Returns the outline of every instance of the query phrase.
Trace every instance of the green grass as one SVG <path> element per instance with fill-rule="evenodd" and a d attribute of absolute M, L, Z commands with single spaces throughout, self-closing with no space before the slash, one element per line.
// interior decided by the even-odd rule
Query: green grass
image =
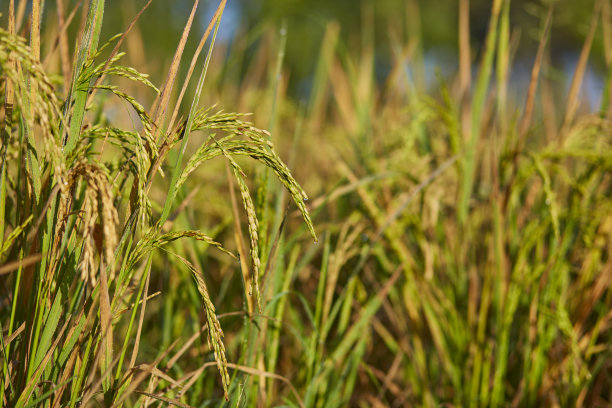
<path fill-rule="evenodd" d="M 609 3 L 597 2 L 567 98 L 555 81 L 546 53 L 555 8 L 538 8 L 539 42 L 526 95 L 515 93 L 509 80 L 516 46 L 511 25 L 511 1 L 495 0 L 483 50 L 470 50 L 468 1 L 458 1 L 460 47 L 458 76 L 440 79 L 435 91 L 424 90 L 423 52 L 418 30 L 404 33 L 401 13 L 389 17 L 391 69 L 383 84 L 375 79 L 374 24 L 365 17 L 361 47 L 348 48 L 335 22 L 327 25 L 308 101 L 300 104 L 288 96 L 284 57 L 292 41 L 290 27 L 266 28 L 240 39 L 226 52 L 213 47 L 226 2 L 222 1 L 194 51 L 189 46 L 195 7 L 159 84 L 130 66 L 146 71 L 150 64 L 130 55 L 130 36 L 139 36 L 139 13 L 123 34 L 100 39 L 105 2 L 92 0 L 82 10 L 81 28 L 73 39 L 59 28 L 40 37 L 40 24 L 11 8 L 0 29 L 1 172 L 0 177 L 0 350 L 1 354 L 0 397 L 3 406 L 305 406 L 611 406 L 610 357 L 612 158 L 608 76 L 600 107 L 589 113 L 579 93 L 595 37 L 610 45 Z M 61 3 L 44 11 L 76 26 Z M 244 74 L 236 70 L 255 41 L 259 44 Z M 253 112 L 254 122 L 267 124 L 269 131 L 258 128 L 233 109 Z M 72 59 L 67 45 L 77 41 Z"/>

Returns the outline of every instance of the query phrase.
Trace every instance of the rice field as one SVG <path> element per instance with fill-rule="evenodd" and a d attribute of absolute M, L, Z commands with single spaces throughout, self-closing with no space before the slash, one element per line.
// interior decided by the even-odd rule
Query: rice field
<path fill-rule="evenodd" d="M 325 24 L 307 96 L 298 99 L 286 59 L 292 41 L 290 24 L 245 28 L 232 44 L 217 41 L 227 0 L 216 1 L 212 16 L 202 28 L 196 21 L 199 1 L 185 14 L 181 34 L 163 62 L 147 57 L 147 1 L 141 9 L 126 1 L 124 28 L 114 36 L 104 28 L 110 1 L 8 1 L 0 21 L 0 405 L 10 407 L 191 407 L 220 406 L 363 407 L 446 406 L 467 407 L 612 406 L 612 105 L 612 4 L 607 0 L 595 0 L 574 67 L 563 80 L 551 57 L 550 36 L 564 2 L 537 2 L 534 46 L 524 90 L 514 82 L 515 58 L 522 41 L 513 26 L 511 0 L 492 0 L 484 42 L 476 49 L 470 35 L 470 0 L 453 2 L 457 15 L 457 70 L 449 75 L 430 73 L 418 31 L 395 29 L 404 16 L 389 21 L 388 66 L 382 78 L 377 68 L 378 45 L 368 10 L 364 9 L 359 44 L 346 43 L 342 26 L 332 19 Z M 601 85 L 596 96 L 586 94 L 587 73 L 597 52 L 603 55 Z"/>

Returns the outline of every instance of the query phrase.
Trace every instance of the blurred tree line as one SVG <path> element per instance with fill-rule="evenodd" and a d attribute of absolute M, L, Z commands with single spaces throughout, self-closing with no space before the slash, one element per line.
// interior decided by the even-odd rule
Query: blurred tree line
<path fill-rule="evenodd" d="M 263 0 L 257 1 L 241 0 L 236 3 L 241 10 L 242 18 L 247 28 L 262 24 L 279 24 L 284 20 L 288 20 L 289 36 L 288 63 L 299 76 L 312 68 L 311 58 L 316 55 L 326 23 L 331 20 L 338 21 L 342 27 L 341 36 L 347 43 L 354 46 L 359 40 L 364 28 L 364 21 L 372 21 L 378 51 L 385 52 L 390 40 L 390 31 L 394 30 L 405 42 L 417 37 L 423 50 L 427 51 L 442 48 L 445 52 L 456 53 L 458 40 L 457 0 Z M 511 24 L 520 41 L 517 53 L 518 58 L 533 55 L 538 44 L 542 22 L 546 15 L 549 4 L 554 3 L 555 9 L 550 43 L 551 59 L 557 60 L 579 52 L 589 27 L 595 0 L 511 0 Z M 473 54 L 481 48 L 487 31 L 493 0 L 470 0 L 470 26 Z M 593 48 L 593 52 L 599 59 L 603 54 L 603 46 L 598 39 Z"/>
<path fill-rule="evenodd" d="M 374 41 L 379 65 L 384 66 L 393 41 L 400 41 L 405 44 L 416 39 L 423 52 L 444 52 L 450 61 L 456 61 L 458 24 L 457 20 L 458 0 L 228 0 L 228 14 L 224 17 L 234 31 L 234 35 L 242 36 L 268 29 L 279 29 L 284 22 L 288 28 L 285 63 L 291 73 L 294 85 L 313 74 L 326 26 L 331 21 L 337 21 L 342 29 L 340 33 L 344 46 L 353 53 L 359 50 L 364 41 Z M 559 64 L 564 59 L 575 57 L 579 53 L 590 24 L 595 0 L 511 0 L 511 22 L 514 34 L 519 40 L 516 58 L 532 59 L 540 37 L 540 30 L 549 5 L 553 2 L 555 9 L 550 44 L 550 54 L 553 64 Z M 470 25 L 473 59 L 477 58 L 477 53 L 482 47 L 488 26 L 493 0 L 470 0 Z M 175 26 L 180 29 L 192 4 L 192 0 L 181 0 L 173 2 L 154 1 L 154 13 L 160 16 L 162 22 L 164 16 L 172 15 L 179 19 Z M 603 48 L 601 36 L 597 36 L 591 61 L 603 61 Z M 218 0 L 207 0 L 207 8 L 212 9 L 217 6 Z"/>
<path fill-rule="evenodd" d="M 284 22 L 288 28 L 285 64 L 291 73 L 294 84 L 310 76 L 314 71 L 325 29 L 330 20 L 338 22 L 341 29 L 340 34 L 344 47 L 352 53 L 359 51 L 363 41 L 373 41 L 376 48 L 377 62 L 384 61 L 394 40 L 405 44 L 416 39 L 423 52 L 444 52 L 450 61 L 456 61 L 458 24 L 457 20 L 458 0 L 228 0 L 220 33 L 222 41 L 231 42 L 248 35 L 253 41 L 252 49 L 256 49 L 258 35 L 267 30 L 279 30 Z M 550 43 L 550 54 L 554 64 L 579 52 L 590 24 L 595 0 L 511 0 L 511 15 L 513 32 L 520 40 L 516 55 L 518 59 L 532 57 L 537 46 L 541 24 L 550 3 L 556 4 Z M 144 52 L 149 59 L 165 61 L 171 59 L 194 0 L 154 0 L 140 21 Z M 148 0 L 127 0 L 123 1 L 107 1 L 104 27 L 106 38 L 124 29 Z M 486 34 L 493 0 L 470 0 L 470 28 L 474 61 Z M 201 0 L 194 33 L 201 33 L 217 5 L 219 0 Z M 603 45 L 599 34 L 593 45 L 591 61 L 599 61 L 603 67 Z M 0 12 L 5 20 L 9 1 L 0 0 Z M 78 0 L 64 0 L 65 6 L 72 8 L 78 4 Z M 44 5 L 50 9 L 55 9 L 55 0 L 48 0 Z M 191 47 L 195 47 L 199 34 L 191 35 Z M 43 12 L 43 19 L 57 19 L 53 14 Z M 78 24 L 73 23 L 70 29 L 75 30 Z M 249 55 L 242 62 L 249 64 Z"/>

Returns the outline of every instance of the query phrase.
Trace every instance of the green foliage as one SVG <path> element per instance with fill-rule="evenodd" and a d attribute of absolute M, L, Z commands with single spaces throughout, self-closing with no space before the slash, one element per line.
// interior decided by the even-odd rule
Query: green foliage
<path fill-rule="evenodd" d="M 311 231 L 313 227 L 302 199 L 306 196 L 280 159 L 252 125 L 238 120 L 238 114 L 219 114 L 212 120 L 203 117 L 210 109 L 198 114 L 197 108 L 212 50 L 211 44 L 188 119 L 173 130 L 163 132 L 159 142 L 153 138 L 153 118 L 137 100 L 119 87 L 101 82 L 102 77 L 113 78 L 121 77 L 158 91 L 146 76 L 129 67 L 117 65 L 123 54 L 115 51 L 100 63 L 103 49 L 125 37 L 119 34 L 98 48 L 104 1 L 92 1 L 89 5 L 86 23 L 73 68 L 72 82 L 66 85 L 68 99 L 62 104 L 42 66 L 21 38 L 0 29 L 0 64 L 4 87 L 3 105 L 5 114 L 2 145 L 2 193 L 3 227 L 10 231 L 2 240 L 1 255 L 9 268 L 12 304 L 2 325 L 8 328 L 3 346 L 2 405 L 21 407 L 36 405 L 87 405 L 91 399 L 102 398 L 107 405 L 135 402 L 133 392 L 145 377 L 137 375 L 136 361 L 142 331 L 143 313 L 134 332 L 137 306 L 141 303 L 144 311 L 154 249 L 164 247 L 180 238 L 187 237 L 216 247 L 232 258 L 236 256 L 206 234 L 196 230 L 164 232 L 177 193 L 189 175 L 203 162 L 221 154 L 236 166 L 233 156 L 245 153 L 273 169 L 294 197 Z M 173 255 L 191 274 L 202 300 L 209 342 L 220 373 L 226 400 L 230 384 L 222 330 L 201 271 L 180 254 Z M 128 104 L 138 116 L 142 130 L 136 132 L 112 126 L 104 114 L 96 113 L 89 103 L 104 103 L 104 98 L 90 99 L 96 90 L 109 91 Z M 181 146 L 162 213 L 156 217 L 149 190 L 156 172 L 179 141 Z M 219 151 L 196 150 L 205 157 L 192 156 L 187 169 L 182 170 L 181 161 L 189 135 L 194 132 L 211 132 L 220 130 L 229 134 L 219 142 L 202 145 Z M 119 332 L 125 333 L 125 340 L 119 349 L 112 346 Z M 253 262 L 258 262 L 256 235 L 251 241 Z M 247 187 L 241 190 L 246 204 L 251 201 Z M 260 278 L 255 268 L 253 278 L 256 292 Z M 223 3 L 211 24 L 220 22 Z M 244 172 L 235 175 L 244 187 Z M 123 360 L 131 348 L 132 356 L 128 364 Z M 114 152 L 120 153 L 121 160 L 113 160 Z M 249 219 L 254 211 L 246 207 Z M 157 370 L 153 364 L 145 373 Z M 175 79 L 170 75 L 165 87 Z M 139 282 L 141 287 L 135 292 L 134 285 Z M 144 269 L 138 267 L 145 258 Z"/>
<path fill-rule="evenodd" d="M 277 406 L 325 407 L 356 406 L 588 406 L 609 404 L 610 288 L 612 114 L 606 90 L 595 114 L 589 111 L 578 93 L 593 44 L 610 42 L 609 4 L 598 1 L 567 99 L 553 77 L 545 52 L 554 34 L 551 21 L 565 11 L 560 3 L 541 15 L 539 43 L 526 96 L 510 91 L 515 47 L 511 14 L 519 4 L 506 0 L 493 1 L 486 40 L 479 55 L 462 41 L 458 78 L 439 79 L 437 90 L 426 94 L 421 31 L 390 38 L 390 73 L 382 86 L 375 70 L 380 44 L 365 6 L 361 46 L 353 46 L 336 21 L 325 27 L 309 100 L 300 106 L 289 97 L 285 52 L 290 56 L 292 23 L 281 25 L 280 33 L 263 28 L 235 44 L 220 63 L 212 50 L 226 2 L 221 1 L 186 71 L 181 69 L 195 10 L 189 18 L 165 79 L 160 86 L 130 65 L 149 68 L 155 64 L 133 55 L 128 36 L 141 33 L 137 24 L 104 42 L 100 35 L 105 2 L 93 0 L 85 7 L 74 60 L 51 46 L 42 63 L 20 35 L 22 22 L 9 18 L 6 30 L 0 29 L 1 124 L 0 265 L 4 301 L 0 307 L 0 398 L 5 406 Z M 271 133 L 245 120 L 245 115 L 217 109 L 216 104 L 250 108 L 257 123 L 267 119 Z M 404 17 L 389 21 L 389 32 L 402 32 Z M 248 52 L 256 54 L 245 73 L 237 69 Z M 71 68 L 63 83 L 51 74 L 59 67 Z M 470 25 L 459 23 L 459 37 L 469 39 Z M 67 43 L 69 31 L 59 31 L 57 44 Z M 189 84 L 197 66 L 201 71 L 195 87 Z M 196 63 L 208 43 L 205 62 Z M 188 92 L 193 96 L 185 108 L 182 99 Z M 42 43 L 56 43 L 54 33 Z"/>

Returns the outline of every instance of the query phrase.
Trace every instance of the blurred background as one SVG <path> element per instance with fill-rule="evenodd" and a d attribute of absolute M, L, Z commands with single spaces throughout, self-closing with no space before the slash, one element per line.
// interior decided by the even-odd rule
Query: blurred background
<path fill-rule="evenodd" d="M 390 73 L 392 45 L 398 41 L 405 43 L 416 40 L 418 49 L 423 54 L 428 85 L 435 81 L 435 68 L 448 75 L 456 72 L 458 57 L 458 2 L 453 0 L 286 0 L 229 0 L 225 11 L 219 33 L 220 41 L 230 47 L 245 40 L 248 44 L 247 53 L 242 60 L 241 71 L 245 73 L 265 32 L 273 29 L 280 30 L 284 23 L 287 28 L 287 42 L 285 65 L 291 76 L 289 87 L 295 97 L 308 97 L 327 24 L 333 21 L 339 23 L 342 46 L 347 50 L 356 49 L 366 41 L 374 41 L 376 77 L 382 81 Z M 591 22 L 594 0 L 568 1 L 552 1 L 556 4 L 550 41 L 550 53 L 551 65 L 561 68 L 571 74 Z M 147 58 L 168 62 L 194 2 L 186 0 L 168 1 L 154 1 L 146 12 L 141 28 L 143 37 L 147 38 L 146 51 Z M 513 39 L 517 80 L 528 75 L 541 33 L 542 22 L 551 1 L 534 0 L 514 0 L 511 9 L 511 35 Z M 477 61 L 486 35 L 492 4 L 491 0 L 471 0 L 470 5 L 470 37 L 473 53 L 473 61 Z M 146 1 L 129 2 L 108 2 L 105 29 L 119 31 Z M 597 82 L 596 77 L 601 76 L 604 68 L 603 45 L 599 36 L 595 41 L 590 62 L 591 80 Z M 205 0 L 197 12 L 200 32 L 207 25 L 218 2 Z"/>
<path fill-rule="evenodd" d="M 339 49 L 345 51 L 374 46 L 374 74 L 379 83 L 383 83 L 390 73 L 398 46 L 409 44 L 415 48 L 412 58 L 406 62 L 417 86 L 437 87 L 441 78 L 453 76 L 458 70 L 458 2 L 453 0 L 312 0 L 229 0 L 220 27 L 218 43 L 224 50 L 221 56 L 214 56 L 230 63 L 225 69 L 233 71 L 232 79 L 244 80 L 263 43 L 271 41 L 286 26 L 286 46 L 284 60 L 284 73 L 289 75 L 288 95 L 299 100 L 309 99 L 312 88 L 312 83 L 326 30 L 330 23 L 338 24 L 340 40 Z M 595 0 L 568 1 L 564 0 L 513 0 L 510 11 L 511 37 L 513 66 L 510 78 L 514 91 L 525 91 L 547 8 L 554 3 L 555 7 L 547 57 L 551 68 L 545 74 L 560 84 L 566 91 L 592 18 Z M 139 32 L 128 39 L 131 46 L 127 56 L 135 62 L 146 60 L 152 69 L 147 71 L 158 84 L 163 78 L 193 4 L 190 0 L 154 0 L 148 8 L 139 24 Z M 491 0 L 471 0 L 470 5 L 470 22 L 469 26 L 474 72 L 485 40 L 492 4 Z M 585 95 L 592 105 L 597 105 L 605 70 L 603 36 L 596 36 L 592 47 L 584 84 Z M 103 38 L 122 31 L 140 9 L 147 3 L 143 0 L 107 2 Z M 193 34 L 189 39 L 187 50 L 196 48 L 199 34 L 206 26 L 219 2 L 210 0 L 202 0 L 198 8 Z M 51 33 L 57 25 L 54 1 L 48 1 L 43 12 L 43 26 Z M 9 1 L 1 0 L 0 11 L 6 16 Z M 79 24 L 72 24 L 68 30 L 72 35 L 78 31 Z M 81 2 L 64 2 L 70 11 Z M 277 51 L 278 43 L 270 44 L 270 55 Z M 24 12 L 29 12 L 30 5 L 25 5 Z"/>

